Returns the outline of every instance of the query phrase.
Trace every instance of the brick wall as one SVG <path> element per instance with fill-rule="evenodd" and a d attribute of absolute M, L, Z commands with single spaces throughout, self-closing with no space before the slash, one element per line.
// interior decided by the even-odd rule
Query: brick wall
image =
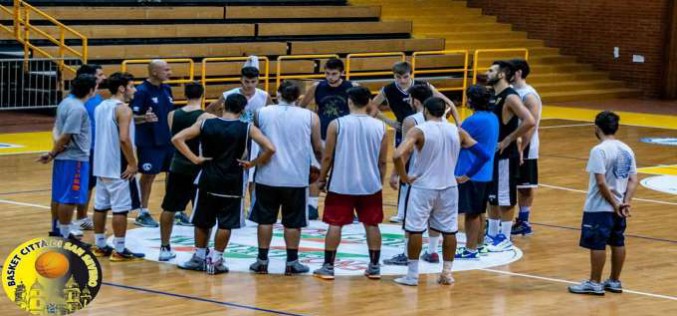
<path fill-rule="evenodd" d="M 482 8 L 485 14 L 498 16 L 498 21 L 512 24 L 516 30 L 527 31 L 530 38 L 545 40 L 547 46 L 560 48 L 563 54 L 578 56 L 580 62 L 593 63 L 597 69 L 609 71 L 612 79 L 627 81 L 630 87 L 642 89 L 646 97 L 660 97 L 662 89 L 668 28 L 670 0 L 646 0 L 642 1 L 630 0 L 467 0 L 470 7 Z M 643 55 L 646 60 L 643 64 L 631 62 L 633 54 Z M 614 60 L 613 47 L 620 47 L 620 57 Z"/>

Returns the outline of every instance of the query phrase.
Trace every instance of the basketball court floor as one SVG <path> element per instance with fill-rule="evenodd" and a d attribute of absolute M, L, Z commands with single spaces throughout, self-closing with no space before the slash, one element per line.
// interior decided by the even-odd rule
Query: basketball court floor
<path fill-rule="evenodd" d="M 674 315 L 677 311 L 677 162 L 677 117 L 673 115 L 620 112 L 622 126 L 616 136 L 635 150 L 642 185 L 638 188 L 627 230 L 627 258 L 622 276 L 626 293 L 600 297 L 568 294 L 566 286 L 589 277 L 589 253 L 578 246 L 579 230 L 588 178 L 585 167 L 589 151 L 597 142 L 591 120 L 599 110 L 565 107 L 545 106 L 541 130 L 540 183 L 532 215 L 535 232 L 533 236 L 513 238 L 518 250 L 484 257 L 478 262 L 455 262 L 456 285 L 438 286 L 433 274 L 424 275 L 418 288 L 404 287 L 392 282 L 394 275 L 405 272 L 406 267 L 384 268 L 382 281 L 373 281 L 361 276 L 361 269 L 367 261 L 365 240 L 359 226 L 349 227 L 339 251 L 340 267 L 336 280 L 327 282 L 308 275 L 291 277 L 275 273 L 277 263 L 281 269 L 284 256 L 282 246 L 278 260 L 274 246 L 271 252 L 271 275 L 257 275 L 246 272 L 247 265 L 256 258 L 256 245 L 252 226 L 235 232 L 225 256 L 232 273 L 214 276 L 176 269 L 176 262 L 160 263 L 155 261 L 159 246 L 159 229 L 138 228 L 129 222 L 130 249 L 147 252 L 149 260 L 131 263 L 112 263 L 101 259 L 104 284 L 95 300 L 78 314 L 85 315 L 256 315 L 260 314 L 303 315 L 409 315 L 439 313 L 459 315 Z M 51 144 L 49 132 L 0 134 L 0 207 L 3 223 L 0 229 L 0 257 L 5 258 L 13 248 L 27 240 L 45 235 L 49 229 L 49 214 L 51 166 L 34 162 L 38 152 L 46 150 Z M 303 231 L 302 260 L 312 266 L 321 264 L 325 226 L 317 221 Z M 384 257 L 395 254 L 404 243 L 400 226 L 384 223 Z M 192 228 L 176 228 L 171 242 L 180 259 L 192 254 Z M 164 193 L 164 178 L 155 181 L 150 205 L 155 218 L 159 217 L 159 206 Z M 386 218 L 394 214 L 397 193 L 386 185 L 384 198 Z M 25 315 L 9 299 L 0 299 L 0 315 Z M 437 271 L 439 267 L 422 265 L 422 271 Z M 91 242 L 94 236 L 87 231 L 83 240 Z M 273 246 L 282 245 L 281 237 L 276 236 Z"/>

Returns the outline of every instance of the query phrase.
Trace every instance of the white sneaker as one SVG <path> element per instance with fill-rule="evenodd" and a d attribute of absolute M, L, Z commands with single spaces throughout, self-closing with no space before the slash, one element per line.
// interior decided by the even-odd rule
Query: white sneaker
<path fill-rule="evenodd" d="M 503 234 L 499 234 L 499 235 L 489 238 L 492 238 L 492 242 L 487 245 L 487 249 L 491 252 L 501 252 L 510 250 L 514 247 L 513 246 L 512 242 L 504 235 Z"/>
<path fill-rule="evenodd" d="M 77 237 L 81 237 L 84 235 L 83 231 L 79 229 L 79 225 L 77 225 L 73 223 L 71 223 L 70 228 L 70 234 L 71 234 Z"/>
<path fill-rule="evenodd" d="M 73 223 L 75 227 L 76 225 L 79 229 L 84 230 L 92 230 L 94 229 L 94 225 L 92 220 L 88 217 L 84 217 L 86 218 L 75 220 Z"/>
<path fill-rule="evenodd" d="M 165 248 L 161 248 L 159 255 L 159 261 L 168 261 L 172 259 L 176 258 L 176 255 L 173 251 L 164 249 Z"/>
<path fill-rule="evenodd" d="M 395 282 L 399 284 L 410 286 L 417 286 L 418 284 L 418 278 L 413 278 L 406 275 L 399 278 L 394 279 L 394 283 Z"/>
<path fill-rule="evenodd" d="M 397 216 L 394 216 L 390 217 L 389 221 L 392 223 L 402 223 L 403 219 L 403 218 Z"/>

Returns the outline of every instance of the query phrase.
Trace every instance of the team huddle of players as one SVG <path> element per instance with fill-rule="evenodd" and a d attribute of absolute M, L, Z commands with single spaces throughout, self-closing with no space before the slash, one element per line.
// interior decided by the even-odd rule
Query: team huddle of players
<path fill-rule="evenodd" d="M 195 252 L 189 261 L 180 263 L 179 268 L 217 274 L 228 272 L 223 256 L 232 230 L 245 226 L 245 195 L 248 190 L 251 202 L 248 219 L 258 224 L 258 257 L 249 269 L 256 273 L 268 273 L 268 255 L 274 226 L 281 214 L 287 255 L 285 275 L 307 273 L 310 269 L 298 260 L 301 229 L 318 216 L 318 195 L 326 191 L 322 220 L 329 225 L 325 241 L 325 263 L 312 274 L 323 279 L 333 279 L 337 248 L 340 244 L 342 227 L 357 220 L 365 226 L 370 262 L 364 273 L 369 279 L 380 279 L 381 234 L 378 225 L 384 220 L 382 186 L 386 182 L 399 191 L 397 215 L 389 220 L 402 223 L 406 238 L 404 253 L 385 260 L 384 264 L 408 265 L 408 273 L 394 282 L 416 286 L 424 231 L 428 231 L 428 248 L 420 259 L 434 263 L 441 262 L 436 250 L 441 236 L 443 268 L 438 280 L 440 284 L 453 284 L 452 267 L 453 260 L 479 260 L 483 254 L 511 250 L 510 235 L 533 233 L 528 219 L 538 172 L 540 97 L 525 81 L 531 70 L 525 60 L 497 61 L 488 69 L 486 85 L 473 85 L 465 92 L 473 114 L 462 122 L 454 103 L 426 82 L 411 79 L 410 63 L 400 61 L 393 66 L 394 81 L 384 87 L 373 99 L 370 90 L 343 79 L 343 61 L 330 58 L 324 65 L 326 78 L 312 85 L 302 97 L 298 83 L 284 80 L 277 89 L 277 105 L 266 92 L 257 88 L 259 73 L 255 56 L 242 67 L 241 87 L 226 91 L 203 110 L 204 87 L 198 83 L 185 84 L 186 106 L 174 109 L 171 88 L 163 83 L 172 75 L 169 65 L 160 59 L 149 63 L 149 78 L 136 88 L 129 73 L 113 73 L 105 81 L 111 97 L 105 100 L 97 94 L 97 87 L 105 78 L 99 66 L 84 65 L 72 85 L 71 94 L 58 106 L 53 150 L 39 158 L 43 163 L 54 159 L 52 207 L 53 234 L 74 239 L 71 220 L 75 205 L 87 205 L 91 188 L 96 187 L 93 222 L 95 241 L 91 251 L 114 262 L 139 260 L 145 256 L 124 247 L 128 211 L 140 209 L 136 225 L 161 228 L 160 262 L 176 258 L 169 244 L 173 223 L 195 226 Z M 150 215 L 147 208 L 154 176 L 161 172 L 168 172 L 159 225 Z M 387 125 L 395 130 L 394 170 L 389 177 L 385 173 L 389 145 Z M 466 246 L 457 249 L 458 213 L 465 213 Z M 114 246 L 108 245 L 105 236 L 106 216 L 111 209 Z M 394 121 L 379 111 L 386 105 L 396 117 Z M 190 201 L 193 207 L 190 221 L 183 212 Z M 514 206 L 520 204 L 519 218 L 513 224 Z M 488 215 L 486 234 L 482 234 L 485 211 Z M 207 247 L 213 234 L 214 249 Z M 141 172 L 139 187 L 136 180 L 136 172 Z"/>

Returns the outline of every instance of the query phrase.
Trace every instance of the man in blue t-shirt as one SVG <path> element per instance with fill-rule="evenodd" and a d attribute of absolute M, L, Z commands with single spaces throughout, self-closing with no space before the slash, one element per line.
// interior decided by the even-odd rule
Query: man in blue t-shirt
<path fill-rule="evenodd" d="M 95 142 L 95 128 L 94 113 L 96 108 L 104 99 L 98 91 L 106 88 L 100 86 L 107 77 L 106 77 L 101 66 L 97 64 L 83 64 L 78 69 L 76 73 L 76 77 L 82 74 L 86 74 L 94 76 L 96 78 L 97 92 L 89 99 L 84 104 L 89 117 L 91 134 L 91 143 L 89 163 L 90 167 L 89 172 L 89 182 L 87 200 L 84 204 L 77 205 L 77 214 L 71 232 L 75 235 L 81 235 L 81 230 L 93 230 L 94 225 L 92 221 L 87 215 L 92 193 L 96 183 L 96 177 L 93 176 L 93 153 Z"/>
<path fill-rule="evenodd" d="M 139 164 L 138 168 L 141 174 L 140 182 L 141 192 L 141 208 L 135 224 L 145 227 L 156 227 L 160 226 L 151 216 L 148 209 L 148 203 L 151 192 L 152 184 L 157 174 L 161 172 L 168 172 L 174 150 L 171 141 L 171 135 L 168 120 L 168 113 L 173 110 L 173 99 L 170 85 L 162 83 L 170 79 L 171 69 L 167 62 L 160 60 L 154 60 L 149 63 L 148 70 L 148 79 L 138 86 L 131 105 L 135 115 L 136 129 L 135 141 Z"/>
<path fill-rule="evenodd" d="M 482 240 L 484 236 L 479 232 L 482 230 L 481 226 L 484 221 L 483 217 L 487 205 L 489 192 L 488 188 L 493 176 L 493 154 L 490 159 L 486 161 L 480 170 L 468 181 L 458 186 L 459 198 L 459 213 L 465 212 L 466 246 L 461 248 L 456 254 L 456 259 L 479 259 L 479 254 L 483 249 L 478 250 L 478 243 L 484 248 Z M 490 110 L 489 105 L 492 94 L 483 85 L 473 85 L 466 92 L 469 106 L 476 112 L 462 122 L 461 127 L 489 153 L 494 153 L 499 134 L 498 117 Z M 477 158 L 468 149 L 461 149 L 455 173 L 457 177 L 465 174 Z"/>

